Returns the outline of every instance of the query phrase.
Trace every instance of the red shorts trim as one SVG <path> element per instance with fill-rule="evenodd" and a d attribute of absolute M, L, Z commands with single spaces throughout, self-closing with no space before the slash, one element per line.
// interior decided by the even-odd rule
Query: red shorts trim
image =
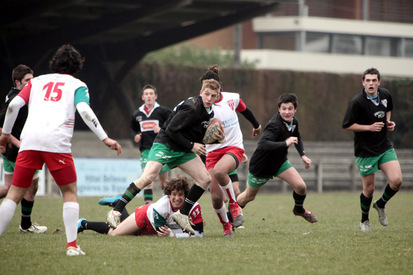
<path fill-rule="evenodd" d="M 226 146 L 228 147 L 221 148 L 208 153 L 206 159 L 206 166 L 207 170 L 214 168 L 216 164 L 225 154 L 229 154 L 236 158 L 237 162 L 237 167 L 242 160 L 243 155 L 245 151 L 242 149 L 238 147 L 232 146 Z"/>
<path fill-rule="evenodd" d="M 13 178 L 12 184 L 19 187 L 28 187 L 32 184 L 27 182 L 27 177 L 31 174 L 31 170 L 41 170 L 44 164 L 46 164 L 54 179 L 58 185 L 66 185 L 77 181 L 77 177 L 74 162 L 71 153 L 56 153 L 31 150 L 27 150 L 18 153 L 15 166 L 15 172 Z M 21 175 L 16 178 L 17 173 Z"/>
<path fill-rule="evenodd" d="M 26 168 L 15 165 L 14 173 L 13 176 L 12 181 L 12 185 L 22 188 L 27 188 L 31 186 L 33 179 L 34 174 L 36 170 L 37 169 L 34 169 Z"/>
<path fill-rule="evenodd" d="M 36 169 L 41 170 L 45 163 L 50 171 L 58 170 L 72 165 L 74 166 L 73 158 L 71 153 L 57 153 L 41 151 L 29 150 L 18 152 L 18 156 L 16 160 L 16 164 L 22 167 Z"/>
<path fill-rule="evenodd" d="M 139 229 L 142 230 L 141 234 L 144 235 L 155 235 L 157 234 L 153 227 L 152 226 L 147 216 L 147 212 L 148 208 L 152 203 L 149 203 L 142 206 L 138 207 L 135 208 L 135 221 Z"/>

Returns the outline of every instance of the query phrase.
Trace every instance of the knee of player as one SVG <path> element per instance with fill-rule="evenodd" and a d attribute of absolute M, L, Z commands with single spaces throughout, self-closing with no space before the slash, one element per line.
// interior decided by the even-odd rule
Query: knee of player
<path fill-rule="evenodd" d="M 392 189 L 398 191 L 400 187 L 402 184 L 402 177 L 400 177 L 402 176 L 398 177 L 390 181 L 389 184 Z"/>
<path fill-rule="evenodd" d="M 297 185 L 295 189 L 295 191 L 298 195 L 299 194 L 305 195 L 307 192 L 306 186 L 304 182 L 303 184 Z"/>
<path fill-rule="evenodd" d="M 228 173 L 227 172 L 220 169 L 215 168 L 213 173 L 214 177 L 219 181 L 221 181 L 226 178 Z"/>
<path fill-rule="evenodd" d="M 38 183 L 33 183 L 28 189 L 27 193 L 32 194 L 34 196 L 35 196 L 38 190 Z"/>
<path fill-rule="evenodd" d="M 375 186 L 374 185 L 370 185 L 368 186 L 363 188 L 364 194 L 365 192 L 366 197 L 371 197 L 373 194 L 375 190 Z"/>
<path fill-rule="evenodd" d="M 212 180 L 211 175 L 210 177 L 209 173 L 206 173 L 205 177 L 204 178 L 200 180 L 201 185 L 209 186 Z"/>
<path fill-rule="evenodd" d="M 253 193 L 246 192 L 245 197 L 247 201 L 248 202 L 253 201 L 255 199 L 256 195 L 257 194 Z"/>
<path fill-rule="evenodd" d="M 142 175 L 141 179 L 145 184 L 145 186 L 147 186 L 151 184 L 156 178 L 157 175 L 153 173 L 148 173 L 150 174 L 146 174 Z"/>
<path fill-rule="evenodd" d="M 3 189 L 4 189 L 4 190 L 7 195 L 8 190 L 10 189 L 10 185 L 6 185 L 6 184 L 0 187 Z"/>
<path fill-rule="evenodd" d="M 218 194 L 211 193 L 211 200 L 214 207 L 215 208 L 217 209 L 221 207 L 223 203 L 223 197 L 218 195 Z"/>

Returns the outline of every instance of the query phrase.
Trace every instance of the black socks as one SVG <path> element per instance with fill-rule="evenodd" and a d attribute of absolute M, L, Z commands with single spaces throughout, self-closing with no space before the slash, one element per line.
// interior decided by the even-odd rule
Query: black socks
<path fill-rule="evenodd" d="M 146 204 L 147 204 L 153 201 L 153 190 L 151 189 L 144 189 L 143 191 L 143 195 L 145 203 Z"/>
<path fill-rule="evenodd" d="M 398 191 L 397 189 L 397 191 L 390 188 L 389 184 L 387 184 L 382 196 L 376 203 L 379 208 L 384 208 L 386 204 Z"/>
<path fill-rule="evenodd" d="M 365 197 L 363 193 L 361 193 L 360 198 L 360 204 L 362 213 L 362 217 L 361 222 L 363 222 L 367 220 L 369 220 L 369 212 L 372 200 L 372 198 L 369 198 Z"/>
<path fill-rule="evenodd" d="M 189 214 L 189 212 L 195 203 L 203 194 L 205 190 L 199 186 L 195 184 L 191 187 L 191 188 L 185 201 L 180 211 L 182 214 L 187 215 Z"/>
<path fill-rule="evenodd" d="M 141 190 L 132 182 L 120 199 L 116 204 L 113 210 L 120 212 L 122 212 L 125 207 Z"/>
<path fill-rule="evenodd" d="M 300 195 L 293 191 L 293 198 L 295 202 L 295 204 L 294 208 L 295 212 L 301 214 L 305 212 L 305 210 L 303 206 L 304 201 L 306 197 L 306 195 Z"/>
<path fill-rule="evenodd" d="M 28 201 L 23 198 L 21 201 L 21 225 L 22 229 L 27 229 L 32 225 L 31 218 L 31 214 L 34 203 L 34 201 Z"/>

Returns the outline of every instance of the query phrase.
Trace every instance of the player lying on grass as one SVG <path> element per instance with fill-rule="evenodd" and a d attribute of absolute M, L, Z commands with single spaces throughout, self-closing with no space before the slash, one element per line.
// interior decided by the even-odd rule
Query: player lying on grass
<path fill-rule="evenodd" d="M 194 235 L 188 233 L 184 233 L 180 226 L 172 219 L 172 214 L 179 210 L 183 205 L 185 198 L 188 193 L 190 185 L 187 177 L 179 177 L 167 181 L 164 190 L 165 195 L 156 202 L 147 204 L 136 208 L 134 215 L 128 215 L 125 207 L 121 216 L 121 222 L 116 229 L 111 228 L 106 222 L 91 222 L 81 218 L 78 223 L 78 233 L 87 230 L 92 230 L 96 232 L 115 236 L 122 235 L 157 235 L 163 237 L 174 237 L 178 238 L 195 237 L 203 237 L 203 221 L 201 213 L 201 208 L 199 204 L 195 203 L 189 214 L 192 220 L 193 225 Z"/>
<path fill-rule="evenodd" d="M 173 214 L 173 218 L 183 228 L 188 232 L 195 233 L 190 224 L 188 215 L 194 204 L 201 196 L 210 183 L 211 178 L 204 164 L 199 156 L 206 155 L 206 151 L 205 146 L 202 142 L 209 124 L 209 120 L 214 116 L 213 109 L 213 104 L 217 100 L 220 89 L 220 84 L 215 80 L 209 80 L 203 82 L 201 90 L 198 96 L 191 97 L 177 105 L 174 110 L 156 137 L 148 155 L 148 162 L 140 178 L 131 183 L 115 206 L 113 210 L 109 211 L 106 221 L 115 229 L 120 221 L 120 215 L 125 207 L 142 189 L 150 184 L 160 172 L 163 166 L 166 165 L 172 169 L 178 167 L 187 174 L 194 180 L 194 184 L 189 192 L 184 204 L 181 209 Z M 217 140 L 225 139 L 225 135 L 222 129 L 221 135 L 217 136 Z"/>

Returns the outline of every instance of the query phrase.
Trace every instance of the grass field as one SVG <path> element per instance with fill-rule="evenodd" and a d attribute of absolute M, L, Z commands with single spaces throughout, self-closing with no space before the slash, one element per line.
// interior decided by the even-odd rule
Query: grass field
<path fill-rule="evenodd" d="M 19 233 L 20 207 L 18 207 L 11 223 L 0 240 L 0 274 L 199 274 L 413 274 L 413 216 L 410 215 L 413 208 L 413 192 L 400 192 L 387 204 L 388 226 L 384 227 L 379 224 L 376 212 L 373 208 L 370 214 L 371 233 L 361 233 L 359 229 L 360 210 L 359 205 L 359 193 L 346 193 L 308 194 L 305 206 L 319 217 L 319 223 L 311 224 L 292 214 L 293 201 L 291 194 L 259 194 L 256 200 L 244 209 L 245 229 L 237 230 L 234 238 L 223 238 L 221 226 L 211 208 L 209 193 L 205 194 L 200 201 L 206 223 L 204 239 L 183 239 L 161 238 L 155 236 L 139 237 L 131 236 L 113 237 L 102 235 L 89 231 L 79 234 L 78 242 L 87 255 L 82 257 L 66 257 L 65 252 L 65 233 L 51 234 L 57 229 L 64 230 L 62 219 L 62 198 L 37 198 L 33 214 L 33 220 L 38 220 L 39 224 L 46 225 L 50 228 L 44 235 L 29 235 Z M 102 221 L 109 208 L 97 205 L 98 198 L 82 197 L 80 201 L 80 215 L 89 220 Z M 136 198 L 127 206 L 131 213 L 133 206 L 144 203 L 141 198 Z M 381 192 L 376 192 L 375 200 Z"/>

